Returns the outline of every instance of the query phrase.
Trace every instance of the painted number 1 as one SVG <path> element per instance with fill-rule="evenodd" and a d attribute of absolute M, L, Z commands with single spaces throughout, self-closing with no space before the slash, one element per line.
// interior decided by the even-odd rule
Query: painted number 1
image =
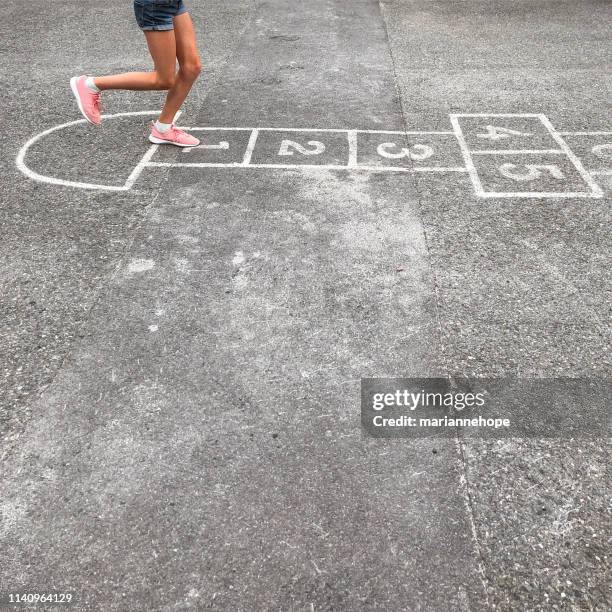
<path fill-rule="evenodd" d="M 190 153 L 193 149 L 216 150 L 229 150 L 230 146 L 228 142 L 222 141 L 217 144 L 201 144 L 195 147 L 188 147 L 183 149 L 183 153 Z"/>

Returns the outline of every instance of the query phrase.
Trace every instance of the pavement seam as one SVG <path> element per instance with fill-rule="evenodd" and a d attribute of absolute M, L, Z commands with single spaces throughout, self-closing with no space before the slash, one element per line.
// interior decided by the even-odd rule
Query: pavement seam
<path fill-rule="evenodd" d="M 479 576 L 487 608 L 492 610 L 488 595 L 488 583 L 485 570 L 485 561 L 479 541 L 475 518 L 475 512 L 469 482 L 466 457 L 463 444 L 457 431 L 455 434 L 455 444 L 457 449 L 460 466 L 459 476 L 461 493 L 464 499 L 467 517 L 471 532 L 473 545 L 477 560 Z M 429 268 L 433 284 L 433 289 L 435 304 L 435 315 L 439 332 L 438 344 L 441 349 L 443 341 L 443 333 L 440 312 L 439 284 L 435 270 L 432 264 L 432 258 L 428 235 L 422 219 L 422 196 L 418 183 L 417 173 L 413 172 L 411 177 L 417 197 L 417 206 L 427 257 L 427 264 Z M 394 83 L 404 129 L 408 132 L 408 125 L 407 116 L 400 89 L 395 57 L 393 51 L 383 4 L 382 0 L 377 0 L 387 44 L 388 51 L 391 62 Z M 404 136 L 407 147 L 408 141 L 406 133 Z M 449 378 L 448 368 L 444 367 Z"/>
<path fill-rule="evenodd" d="M 470 489 L 467 467 L 467 458 L 465 452 L 465 444 L 456 431 L 455 438 L 455 444 L 460 460 L 462 471 L 460 474 L 461 490 L 466 508 L 468 521 L 472 535 L 473 544 L 478 558 L 478 570 L 479 576 L 483 590 L 487 610 L 494 610 L 489 600 L 489 583 L 487 578 L 485 569 L 486 563 L 479 541 L 475 518 L 476 518 L 473 501 Z"/>
<path fill-rule="evenodd" d="M 439 335 L 439 345 L 441 348 L 444 335 L 443 334 L 440 313 L 439 285 L 435 270 L 431 264 L 432 259 L 429 238 L 420 213 L 422 210 L 422 195 L 419 189 L 417 172 L 411 172 L 409 174 L 417 195 L 417 207 L 427 258 L 427 264 L 429 268 L 433 282 L 433 287 L 435 300 L 435 313 Z M 409 130 L 406 111 L 404 105 L 399 84 L 399 79 L 396 67 L 396 63 L 393 51 L 382 0 L 377 0 L 387 44 L 388 51 L 391 63 L 394 85 L 399 106 L 402 121 L 405 133 Z M 407 134 L 403 133 L 405 146 L 409 149 L 409 144 Z M 415 164 L 410 155 L 408 158 L 410 162 L 412 171 L 414 170 Z"/>

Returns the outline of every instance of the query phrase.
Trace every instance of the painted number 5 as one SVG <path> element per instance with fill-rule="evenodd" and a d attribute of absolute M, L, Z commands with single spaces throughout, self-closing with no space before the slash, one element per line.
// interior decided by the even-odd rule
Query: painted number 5
<path fill-rule="evenodd" d="M 283 140 L 278 153 L 279 156 L 293 156 L 295 151 L 306 156 L 310 156 L 322 154 L 325 150 L 325 145 L 318 141 L 310 141 L 307 143 L 311 148 L 308 149 L 299 143 L 289 140 Z"/>
<path fill-rule="evenodd" d="M 505 163 L 499 167 L 500 174 L 507 178 L 522 182 L 535 180 L 539 178 L 546 172 L 556 179 L 563 179 L 564 175 L 560 168 L 556 165 L 550 164 L 532 164 L 518 165 L 510 163 Z"/>

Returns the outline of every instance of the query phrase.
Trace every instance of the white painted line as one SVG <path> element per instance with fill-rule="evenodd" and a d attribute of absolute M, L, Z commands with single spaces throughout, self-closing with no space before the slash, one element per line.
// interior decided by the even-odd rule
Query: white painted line
<path fill-rule="evenodd" d="M 253 129 L 250 136 L 246 151 L 243 158 L 242 165 L 245 166 L 250 165 L 251 160 L 254 149 L 258 138 L 259 130 L 257 129 Z"/>
<path fill-rule="evenodd" d="M 475 168 L 471 154 L 458 120 L 461 115 L 451 114 L 450 119 L 452 126 L 463 156 L 466 168 L 474 187 L 476 195 L 481 198 L 485 194 L 481 181 Z"/>
<path fill-rule="evenodd" d="M 612 131 L 594 131 L 590 132 L 586 131 L 580 132 L 563 132 L 561 131 L 557 133 L 562 136 L 603 136 L 612 135 Z"/>
<path fill-rule="evenodd" d="M 612 170 L 593 170 L 595 171 L 590 171 L 590 174 L 593 175 L 612 176 Z"/>
<path fill-rule="evenodd" d="M 188 132 L 195 131 L 234 131 L 232 132 L 241 131 L 252 131 L 256 129 L 260 130 L 264 128 L 244 127 L 191 127 L 179 126 L 181 130 L 188 131 Z"/>
<path fill-rule="evenodd" d="M 16 160 L 16 166 L 27 177 L 37 182 L 81 189 L 117 192 L 129 190 L 132 186 L 128 184 L 129 177 L 125 184 L 120 186 L 114 185 L 105 185 L 93 183 L 66 180 L 39 174 L 28 167 L 25 160 L 29 149 L 35 144 L 53 133 L 74 126 L 88 123 L 84 118 L 79 120 L 68 122 L 48 129 L 34 136 L 25 143 L 18 153 Z M 135 111 L 101 116 L 104 119 L 110 119 L 131 116 L 139 116 L 156 115 L 160 111 Z"/>
<path fill-rule="evenodd" d="M 399 131 L 377 130 L 354 130 L 359 133 L 376 134 L 385 134 L 408 135 L 454 135 L 454 132 L 450 131 Z"/>
<path fill-rule="evenodd" d="M 255 127 L 188 127 L 180 126 L 182 130 L 191 132 L 192 131 L 249 131 L 256 130 L 261 131 L 284 132 L 299 132 L 346 133 L 352 131 L 359 133 L 372 134 L 386 134 L 409 135 L 454 135 L 453 131 L 400 131 L 378 130 L 361 130 L 341 129 L 313 128 Z"/>
<path fill-rule="evenodd" d="M 587 184 L 591 189 L 592 196 L 595 198 L 600 198 L 604 195 L 602 190 L 594 180 L 592 176 L 588 173 L 579 159 L 573 152 L 565 141 L 558 133 L 547 117 L 543 113 L 540 116 L 542 122 L 546 127 L 555 141 L 565 152 L 574 165 L 576 169 Z"/>
<path fill-rule="evenodd" d="M 356 167 L 358 162 L 357 157 L 357 131 L 351 130 L 348 133 L 349 152 L 348 167 Z"/>
<path fill-rule="evenodd" d="M 519 150 L 521 149 L 513 150 L 510 149 L 506 150 L 472 150 L 469 152 L 473 155 L 497 155 L 512 154 L 516 155 L 535 154 L 565 154 L 565 151 L 558 149 L 543 149 L 539 150 L 535 149 L 531 150 Z"/>
<path fill-rule="evenodd" d="M 452 172 L 465 173 L 469 171 L 467 168 L 461 167 L 422 167 L 416 166 L 409 169 L 413 172 Z M 385 167 L 385 169 L 390 169 L 390 167 Z M 372 167 L 373 170 L 377 167 Z"/>
<path fill-rule="evenodd" d="M 327 170 L 360 170 L 376 172 L 455 172 L 460 173 L 467 172 L 466 168 L 460 167 L 416 167 L 412 168 L 408 167 L 371 166 L 359 165 L 352 167 L 345 165 L 303 164 L 249 164 L 246 166 L 242 163 L 238 162 L 234 163 L 198 163 L 176 162 L 148 162 L 146 167 L 166 167 L 189 168 L 234 168 L 245 167 L 257 169 L 299 169 L 303 168 Z"/>
<path fill-rule="evenodd" d="M 127 190 L 131 189 L 140 176 L 145 167 L 149 164 L 154 155 L 157 151 L 160 145 L 153 144 L 147 151 L 140 161 L 134 169 L 124 184 L 124 188 Z"/>
<path fill-rule="evenodd" d="M 452 116 L 460 118 L 467 117 L 484 118 L 493 117 L 498 118 L 509 117 L 514 118 L 521 117 L 532 118 L 542 116 L 538 113 L 477 113 L 472 113 L 470 114 L 452 114 Z"/>
<path fill-rule="evenodd" d="M 208 162 L 149 162 L 146 167 L 159 168 L 168 167 L 187 168 L 191 167 L 196 168 L 240 168 L 246 166 L 241 162 L 218 163 Z M 248 167 L 256 167 L 256 166 L 248 163 Z"/>
<path fill-rule="evenodd" d="M 542 199 L 553 198 L 589 198 L 591 199 L 600 196 L 594 196 L 592 192 L 485 192 L 479 197 L 488 198 L 538 198 Z"/>

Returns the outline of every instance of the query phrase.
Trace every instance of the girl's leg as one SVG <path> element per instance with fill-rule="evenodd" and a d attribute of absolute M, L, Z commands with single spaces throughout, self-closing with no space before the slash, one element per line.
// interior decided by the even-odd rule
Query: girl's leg
<path fill-rule="evenodd" d="M 177 45 L 174 30 L 148 31 L 144 32 L 155 69 L 151 72 L 133 72 L 110 76 L 98 77 L 94 78 L 94 84 L 102 91 L 112 89 L 135 90 L 171 90 L 175 85 L 176 62 L 177 56 Z"/>
<path fill-rule="evenodd" d="M 174 18 L 174 29 L 176 54 L 179 64 L 179 69 L 172 87 L 168 93 L 165 104 L 159 119 L 163 123 L 171 123 L 190 91 L 201 71 L 201 62 L 197 48 L 195 31 L 191 17 L 188 13 L 183 13 Z"/>

